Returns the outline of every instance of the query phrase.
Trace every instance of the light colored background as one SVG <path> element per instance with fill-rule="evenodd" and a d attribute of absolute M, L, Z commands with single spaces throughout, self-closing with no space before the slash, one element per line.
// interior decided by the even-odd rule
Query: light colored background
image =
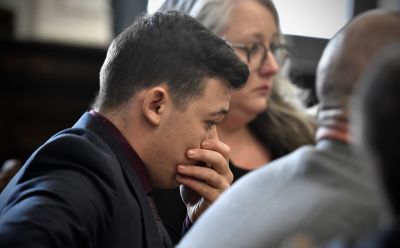
<path fill-rule="evenodd" d="M 343 26 L 348 22 L 352 15 L 352 10 L 353 0 L 276 0 L 274 1 L 279 13 L 281 22 L 281 26 L 283 33 L 287 34 L 325 38 L 330 38 Z M 148 8 L 149 12 L 154 12 L 165 0 L 149 0 Z"/>

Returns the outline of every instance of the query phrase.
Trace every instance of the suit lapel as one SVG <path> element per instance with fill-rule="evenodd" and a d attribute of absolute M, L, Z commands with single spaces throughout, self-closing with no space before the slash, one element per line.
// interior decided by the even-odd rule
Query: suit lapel
<path fill-rule="evenodd" d="M 83 128 L 91 130 L 101 137 L 114 153 L 118 159 L 130 190 L 139 203 L 143 221 L 143 229 L 145 236 L 147 247 L 163 247 L 161 238 L 158 233 L 157 227 L 147 199 L 147 196 L 144 191 L 141 183 L 136 173 L 127 156 L 124 152 L 123 148 L 116 138 L 111 135 L 107 130 L 106 127 L 97 117 L 93 116 L 89 113 L 85 113 L 74 126 L 74 128 Z"/>

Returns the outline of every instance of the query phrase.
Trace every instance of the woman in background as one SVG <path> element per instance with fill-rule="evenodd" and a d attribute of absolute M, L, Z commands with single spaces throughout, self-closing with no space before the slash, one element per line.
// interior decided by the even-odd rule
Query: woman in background
<path fill-rule="evenodd" d="M 166 0 L 159 11 L 176 10 L 189 14 L 201 23 L 222 37 L 230 44 L 240 58 L 248 64 L 250 70 L 250 74 L 246 85 L 240 89 L 233 91 L 230 106 L 230 112 L 217 127 L 220 140 L 230 146 L 231 152 L 230 167 L 236 180 L 249 171 L 255 169 L 291 152 L 301 146 L 314 143 L 314 121 L 290 102 L 294 102 L 293 89 L 281 69 L 285 64 L 288 53 L 279 25 L 279 19 L 277 11 L 271 0 Z M 185 209 L 180 199 L 177 191 L 155 191 L 154 195 L 161 218 L 175 243 L 179 241 L 182 221 L 185 217 Z M 176 208 L 177 200 L 182 204 L 180 208 Z"/>

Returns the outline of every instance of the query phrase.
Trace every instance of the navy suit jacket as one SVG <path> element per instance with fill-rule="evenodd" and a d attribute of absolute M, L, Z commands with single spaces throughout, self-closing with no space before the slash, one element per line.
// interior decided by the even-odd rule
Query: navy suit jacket
<path fill-rule="evenodd" d="M 86 112 L 72 128 L 62 131 L 51 138 L 43 145 L 38 148 L 4 190 L 0 196 L 0 247 L 116 247 L 165 247 L 159 233 L 142 185 L 121 144 L 107 129 L 104 123 L 97 117 Z"/>

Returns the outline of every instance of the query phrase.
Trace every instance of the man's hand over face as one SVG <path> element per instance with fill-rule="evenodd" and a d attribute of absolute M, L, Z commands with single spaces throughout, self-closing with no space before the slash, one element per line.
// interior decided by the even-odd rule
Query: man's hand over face
<path fill-rule="evenodd" d="M 202 142 L 201 149 L 191 149 L 187 152 L 187 156 L 194 161 L 201 161 L 202 166 L 188 165 L 179 165 L 178 169 L 179 174 L 176 179 L 182 184 L 181 189 L 181 196 L 187 208 L 189 218 L 193 223 L 206 210 L 208 206 L 214 202 L 224 190 L 228 189 L 233 180 L 233 175 L 229 168 L 230 147 L 228 146 L 217 139 L 207 139 Z"/>

